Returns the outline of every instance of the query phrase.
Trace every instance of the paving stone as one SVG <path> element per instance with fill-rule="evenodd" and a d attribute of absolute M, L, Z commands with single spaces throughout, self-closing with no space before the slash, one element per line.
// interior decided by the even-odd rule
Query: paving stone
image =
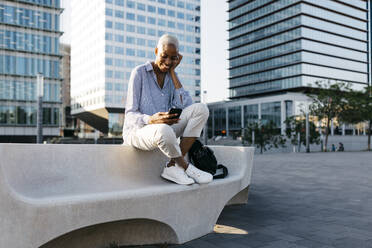
<path fill-rule="evenodd" d="M 212 233 L 197 240 L 204 241 L 174 247 L 189 248 L 198 247 L 202 244 L 213 245 L 208 247 L 222 247 L 277 248 L 314 248 L 372 248 L 372 175 L 372 152 L 346 152 L 342 153 L 279 154 L 255 155 L 253 172 L 248 205 L 227 206 L 223 211 L 217 223 L 223 225 L 229 225 L 247 231 L 249 234 L 239 235 Z"/>

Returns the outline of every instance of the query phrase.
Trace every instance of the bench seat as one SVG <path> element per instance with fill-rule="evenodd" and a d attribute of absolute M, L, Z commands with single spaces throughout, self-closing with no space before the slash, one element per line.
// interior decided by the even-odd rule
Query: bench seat
<path fill-rule="evenodd" d="M 253 148 L 212 146 L 218 161 L 229 168 L 229 176 L 224 179 L 218 179 L 209 184 L 203 185 L 195 184 L 188 186 L 175 184 L 161 178 L 160 174 L 167 159 L 159 150 L 151 151 L 143 151 L 130 147 L 119 145 L 64 145 L 0 144 L 0 233 L 0 247 L 24 248 L 75 247 L 84 248 L 107 247 L 111 241 L 121 245 L 137 245 L 161 243 L 181 244 L 211 232 L 224 206 L 235 196 L 231 203 L 245 203 L 247 199 L 253 161 Z"/>

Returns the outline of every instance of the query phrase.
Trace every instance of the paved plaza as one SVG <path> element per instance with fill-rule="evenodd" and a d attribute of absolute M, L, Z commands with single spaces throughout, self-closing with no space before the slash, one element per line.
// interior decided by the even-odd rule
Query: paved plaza
<path fill-rule="evenodd" d="M 293 248 L 357 248 L 372 247 L 372 152 L 347 152 L 343 153 L 280 154 L 256 155 L 255 158 L 251 189 L 248 204 L 244 206 L 230 206 L 225 208 L 217 223 L 216 232 L 182 245 L 167 247 L 188 248 L 196 247 L 205 248 L 213 247 L 244 248 Z"/>

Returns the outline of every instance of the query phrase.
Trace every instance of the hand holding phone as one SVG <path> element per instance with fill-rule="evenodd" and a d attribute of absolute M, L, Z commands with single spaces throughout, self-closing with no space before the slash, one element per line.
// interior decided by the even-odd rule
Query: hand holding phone
<path fill-rule="evenodd" d="M 182 112 L 182 109 L 178 108 L 171 108 L 168 112 L 168 114 L 172 114 L 173 115 L 173 114 L 175 115 L 174 116 L 171 117 L 171 119 L 178 119 L 180 116 Z M 176 116 L 175 113 L 176 114 L 177 114 Z"/>

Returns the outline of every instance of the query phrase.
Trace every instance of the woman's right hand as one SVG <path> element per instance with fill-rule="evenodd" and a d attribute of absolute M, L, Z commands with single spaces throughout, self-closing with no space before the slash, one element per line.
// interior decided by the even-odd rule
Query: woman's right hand
<path fill-rule="evenodd" d="M 171 125 L 177 123 L 181 119 L 177 118 L 173 118 L 179 114 L 170 114 L 167 112 L 159 112 L 155 114 L 151 116 L 150 116 L 149 120 L 149 124 L 166 124 Z"/>

